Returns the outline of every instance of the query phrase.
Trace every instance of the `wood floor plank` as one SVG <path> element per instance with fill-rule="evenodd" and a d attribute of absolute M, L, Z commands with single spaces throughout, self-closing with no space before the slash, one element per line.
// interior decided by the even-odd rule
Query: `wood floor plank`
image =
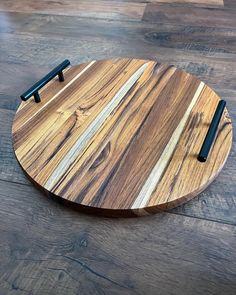
<path fill-rule="evenodd" d="M 118 39 L 120 42 L 129 41 L 134 46 L 139 46 L 141 51 L 144 45 L 166 47 L 180 49 L 187 51 L 193 51 L 204 52 L 204 54 L 214 56 L 214 54 L 235 53 L 236 49 L 235 41 L 236 37 L 236 28 L 211 27 L 192 25 L 184 25 L 180 23 L 174 25 L 163 22 L 157 25 L 145 22 L 132 22 L 97 20 L 91 20 L 87 21 L 82 18 L 63 16 L 53 16 L 22 13 L 10 13 L 0 12 L 0 32 L 5 33 L 29 33 L 44 34 L 44 36 L 62 36 L 71 37 L 83 40 L 85 36 L 96 39 L 97 38 L 107 39 L 114 42 Z M 103 29 L 109 25 L 109 31 Z"/>
<path fill-rule="evenodd" d="M 33 2 L 29 0 L 24 0 L 20 2 L 17 2 L 13 0 L 1 0 L 0 7 L 0 11 L 13 11 L 22 12 L 50 14 L 61 15 L 74 15 L 82 17 L 102 18 L 109 19 L 139 20 L 142 18 L 146 4 L 144 3 L 127 2 L 97 1 L 77 1 L 70 0 L 65 2 L 61 1 L 45 1 Z"/>
<path fill-rule="evenodd" d="M 233 0 L 224 0 L 224 8 L 227 9 L 236 9 L 236 2 Z"/>
<path fill-rule="evenodd" d="M 152 0 L 148 2 L 155 3 L 163 3 L 170 4 L 179 3 L 183 5 L 191 5 L 201 7 L 211 8 L 212 7 L 224 7 L 224 0 Z"/>
<path fill-rule="evenodd" d="M 182 26 L 166 25 L 144 24 L 136 25 L 128 23 L 112 22 L 109 26 L 109 30 L 103 30 L 107 23 L 106 21 L 92 22 L 83 24 L 83 20 L 74 18 L 66 17 L 30 16 L 26 14 L 9 14 L 9 24 L 6 26 L 2 25 L 1 29 L 6 32 L 2 35 L 5 41 L 0 48 L 2 62 L 21 63 L 38 63 L 40 67 L 52 65 L 51 67 L 62 61 L 66 57 L 70 58 L 76 63 L 89 60 L 92 58 L 101 59 L 105 57 L 114 57 L 114 51 L 120 56 L 130 56 L 134 55 L 143 58 L 152 58 L 160 60 L 162 62 L 172 63 L 185 69 L 190 72 L 195 74 L 205 81 L 214 84 L 220 88 L 224 87 L 235 88 L 234 78 L 235 56 L 236 49 L 235 44 L 235 29 L 217 28 L 208 28 L 192 26 Z M 20 77 L 15 78 L 18 70 L 23 72 L 28 71 L 27 67 L 22 67 L 14 72 L 14 66 L 8 71 L 7 64 L 4 70 L 3 79 L 14 78 L 17 83 Z M 65 35 L 72 45 L 68 48 L 64 41 Z M 96 45 L 99 43 L 100 50 L 98 52 Z M 36 51 L 37 53 L 37 59 L 33 58 Z M 5 96 L 10 93 L 2 92 Z M 224 82 L 224 86 L 218 84 Z M 2 14 L 0 19 L 5 18 Z M 37 39 L 34 38 L 36 33 Z M 27 25 L 28 21 L 31 25 Z M 96 30 L 92 29 L 96 26 Z M 30 77 L 30 81 L 34 80 Z M 80 27 L 79 31 L 76 29 Z"/>
<path fill-rule="evenodd" d="M 39 3 L 34 1 L 31 8 L 24 5 L 27 1 L 1 0 L 0 17 L 0 107 L 4 108 L 0 112 L 0 178 L 8 181 L 0 181 L 1 240 L 0 247 L 0 294 L 8 295 L 43 294 L 57 295 L 70 294 L 138 294 L 162 295 L 195 294 L 235 294 L 236 263 L 235 258 L 235 226 L 220 224 L 224 223 L 235 224 L 236 205 L 235 194 L 235 141 L 230 157 L 218 179 L 202 195 L 183 206 L 174 209 L 171 213 L 136 219 L 121 219 L 113 220 L 88 216 L 72 210 L 46 197 L 29 183 L 23 174 L 13 155 L 10 133 L 13 116 L 18 103 L 18 95 L 67 56 L 74 64 L 96 59 L 124 56 L 151 59 L 176 65 L 196 75 L 209 84 L 225 99 L 234 123 L 236 119 L 235 102 L 235 50 L 235 0 L 224 0 L 224 7 L 215 5 L 208 9 L 203 8 L 209 0 L 195 0 L 202 4 L 193 3 L 149 3 L 144 22 L 140 22 L 145 4 L 156 1 L 128 0 L 119 2 L 110 0 L 99 7 L 99 1 L 76 1 L 76 10 L 72 0 L 64 2 L 58 1 L 43 1 L 43 8 L 35 9 Z M 14 12 L 10 12 L 4 5 L 13 5 Z M 30 8 L 29 13 L 18 13 L 17 4 L 20 12 Z M 196 218 L 189 218 L 178 214 L 188 215 Z M 216 223 L 201 219 L 216 220 Z M 11 181 L 22 183 L 18 186 Z M 83 7 L 79 7 L 78 2 L 83 3 Z M 164 7 L 158 11 L 157 6 Z"/>
<path fill-rule="evenodd" d="M 17 161 L 15 157 L 12 145 L 12 141 L 11 134 L 12 123 L 15 113 L 14 111 L 0 109 L 0 179 L 13 182 L 21 183 L 25 184 L 30 185 L 30 183 L 26 177 L 24 175 L 19 165 L 17 165 Z"/>
<path fill-rule="evenodd" d="M 73 64 L 89 61 L 92 59 L 101 59 L 118 56 L 125 57 L 134 55 L 139 58 L 148 58 L 175 65 L 188 71 L 195 74 L 205 82 L 210 83 L 210 87 L 220 83 L 223 88 L 235 89 L 235 70 L 235 54 L 230 54 L 216 53 L 212 55 L 203 52 L 183 50 L 172 48 L 164 48 L 159 46 L 147 44 L 139 48 L 136 41 L 131 42 L 127 44 L 125 40 L 121 42 L 116 41 L 105 38 L 99 38 L 100 50 L 98 51 L 94 43 L 94 38 L 90 37 L 84 37 L 80 39 L 70 38 L 70 48 L 65 44 L 62 36 L 48 37 L 37 33 L 37 39 L 34 34 L 15 34 L 3 33 L 6 40 L 2 45 L 0 49 L 0 62 L 27 64 L 36 64 L 41 66 L 45 66 L 58 64 L 66 58 L 69 58 Z M 33 56 L 37 51 L 37 59 Z M 116 55 L 113 54 L 116 49 Z M 27 49 L 27 54 L 24 53 Z M 49 44 L 46 46 L 43 44 Z"/>
<path fill-rule="evenodd" d="M 197 7 L 189 7 L 181 5 L 175 4 L 169 4 L 169 5 L 161 3 L 148 3 L 145 10 L 143 18 L 144 21 L 156 23 L 162 22 L 169 23 L 179 23 L 187 25 L 191 25 L 192 24 L 204 26 L 215 27 L 217 19 L 217 27 L 236 27 L 236 21 L 234 12 L 230 10 L 218 9 L 213 8 L 209 9 Z"/>
<path fill-rule="evenodd" d="M 21 101 L 20 96 L 26 89 L 30 88 L 33 84 L 39 80 L 44 76 L 52 69 L 53 65 L 49 66 L 38 66 L 32 65 L 28 66 L 21 64 L 16 64 L 8 63 L 2 62 L 4 63 L 0 63 L 1 70 L 0 77 L 1 81 L 0 88 L 0 108 L 12 110 L 16 110 L 18 106 Z"/>
<path fill-rule="evenodd" d="M 187 294 L 201 294 L 206 293 L 220 295 L 224 293 L 234 295 L 236 268 L 235 227 L 227 225 L 165 213 L 138 219 L 111 219 L 88 216 L 74 211 L 57 203 L 50 199 L 41 195 L 35 188 L 22 185 L 0 182 L 0 194 L 1 198 L 0 209 L 2 220 L 0 224 L 1 236 L 0 292 L 6 294 L 69 294 L 82 294 L 105 294 L 106 290 L 111 294 L 155 294 L 158 288 L 158 294 L 181 294 L 183 289 Z"/>

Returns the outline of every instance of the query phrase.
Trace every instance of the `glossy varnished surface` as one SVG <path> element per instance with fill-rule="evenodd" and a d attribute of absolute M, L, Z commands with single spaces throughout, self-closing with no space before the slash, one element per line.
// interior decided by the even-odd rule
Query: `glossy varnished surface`
<path fill-rule="evenodd" d="M 41 93 L 42 102 L 37 104 L 33 99 L 21 103 L 13 122 L 13 144 L 18 161 L 28 176 L 37 184 L 48 192 L 74 203 L 97 209 L 106 209 L 114 213 L 127 214 L 131 211 L 142 215 L 176 206 L 190 199 L 203 190 L 219 173 L 228 155 L 232 140 L 232 127 L 227 111 L 223 115 L 215 143 L 206 163 L 199 163 L 197 156 L 220 98 L 210 88 L 193 76 L 174 67 L 147 60 L 123 59 L 116 60 L 94 61 L 70 68 L 65 74 L 65 82 L 59 83 L 56 77 Z"/>

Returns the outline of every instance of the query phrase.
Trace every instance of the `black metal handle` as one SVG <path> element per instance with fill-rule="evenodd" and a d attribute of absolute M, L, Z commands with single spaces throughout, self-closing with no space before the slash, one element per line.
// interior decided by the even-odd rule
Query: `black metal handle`
<path fill-rule="evenodd" d="M 57 75 L 59 76 L 59 80 L 60 82 L 64 81 L 64 76 L 62 71 L 67 67 L 70 65 L 70 61 L 67 59 L 61 63 L 61 64 L 56 67 L 44 77 L 36 83 L 29 89 L 26 91 L 20 96 L 23 101 L 29 100 L 28 99 L 32 96 L 34 96 L 35 102 L 38 103 L 41 101 L 38 91 Z"/>
<path fill-rule="evenodd" d="M 202 145 L 200 152 L 198 156 L 198 160 L 201 162 L 205 162 L 206 161 L 213 142 L 216 134 L 219 123 L 223 113 L 224 109 L 226 105 L 226 101 L 222 100 L 220 100 L 217 107 L 215 112 L 211 123 L 206 136 Z"/>

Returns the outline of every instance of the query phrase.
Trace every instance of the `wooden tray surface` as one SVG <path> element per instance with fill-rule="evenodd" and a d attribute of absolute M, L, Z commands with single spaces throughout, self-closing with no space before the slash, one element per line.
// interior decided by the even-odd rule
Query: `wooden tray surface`
<path fill-rule="evenodd" d="M 32 181 L 49 194 L 77 204 L 82 209 L 116 216 L 145 215 L 177 206 L 196 196 L 211 183 L 221 170 L 228 156 L 232 142 L 232 125 L 226 108 L 219 124 L 217 135 L 206 163 L 198 162 L 197 157 L 220 98 L 213 90 L 193 76 L 174 67 L 148 60 L 128 59 L 114 59 L 110 60 L 95 61 L 71 67 L 64 71 L 65 81 L 60 83 L 56 77 L 40 91 L 41 103 L 35 103 L 33 98 L 21 103 L 16 113 L 13 124 L 13 145 L 17 159 L 24 171 Z"/>

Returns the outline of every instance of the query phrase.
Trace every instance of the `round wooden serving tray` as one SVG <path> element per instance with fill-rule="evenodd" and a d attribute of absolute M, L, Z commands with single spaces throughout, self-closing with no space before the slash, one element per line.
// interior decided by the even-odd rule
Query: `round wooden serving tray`
<path fill-rule="evenodd" d="M 132 59 L 115 59 L 96 61 L 70 67 L 63 72 L 65 80 L 61 83 L 56 76 L 39 91 L 41 102 L 37 103 L 39 96 L 32 97 L 20 105 L 15 116 L 12 129 L 15 154 L 22 168 L 32 181 L 49 194 L 78 205 L 81 209 L 114 216 L 145 215 L 177 206 L 191 199 L 207 187 L 220 172 L 228 156 L 232 142 L 232 125 L 227 110 L 224 109 L 210 152 L 205 162 L 199 162 L 198 156 L 220 99 L 214 91 L 195 77 L 174 67 L 159 63 L 155 61 Z"/>

